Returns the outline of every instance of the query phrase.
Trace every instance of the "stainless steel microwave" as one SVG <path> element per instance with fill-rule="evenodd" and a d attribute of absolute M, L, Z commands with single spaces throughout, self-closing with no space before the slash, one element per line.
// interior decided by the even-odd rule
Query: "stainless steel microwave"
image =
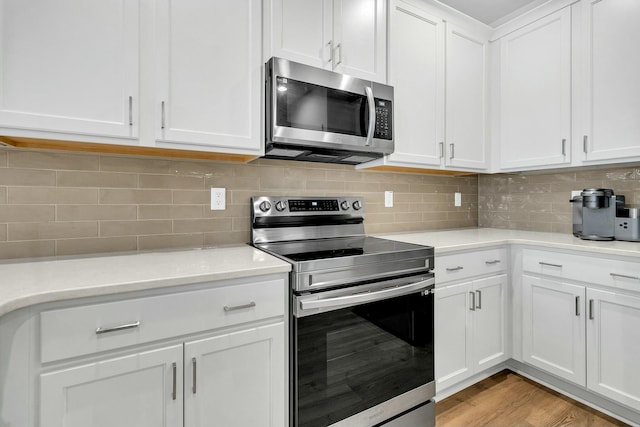
<path fill-rule="evenodd" d="M 357 164 L 373 160 L 393 152 L 394 147 L 393 130 L 393 87 L 313 67 L 274 57 L 266 63 L 266 138 L 265 157 L 274 158 L 332 163 Z"/>

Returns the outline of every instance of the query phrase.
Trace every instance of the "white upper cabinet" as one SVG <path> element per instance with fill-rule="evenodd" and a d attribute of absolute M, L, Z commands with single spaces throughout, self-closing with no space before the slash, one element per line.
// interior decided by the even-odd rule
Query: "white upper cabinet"
<path fill-rule="evenodd" d="M 280 57 L 309 65 L 327 69 L 365 79 L 386 83 L 386 0 L 271 0 L 267 19 L 269 27 L 265 33 L 265 60 L 272 56 Z"/>
<path fill-rule="evenodd" d="M 444 111 L 445 51 L 444 47 L 445 27 L 443 20 L 405 2 L 396 1 L 392 10 L 390 50 L 390 84 L 394 86 L 394 153 L 388 157 L 389 161 L 396 162 L 412 167 L 418 167 L 426 165 L 440 166 L 444 145 Z"/>
<path fill-rule="evenodd" d="M 262 13 L 261 0 L 162 0 L 157 3 L 157 67 L 157 86 L 155 108 L 155 123 L 157 146 L 209 151 L 257 154 L 261 148 L 262 63 L 261 59 Z"/>
<path fill-rule="evenodd" d="M 138 56 L 139 52 L 139 1 L 69 0 L 63 2 L 52 0 L 3 0 L 0 4 L 0 128 L 6 129 L 93 135 L 124 138 L 138 138 L 139 80 Z"/>
<path fill-rule="evenodd" d="M 446 23 L 446 131 L 445 136 L 447 147 L 445 165 L 452 167 L 475 169 L 485 169 L 487 165 L 486 140 L 487 78 L 487 40 L 452 24 Z"/>
<path fill-rule="evenodd" d="M 394 87 L 394 153 L 381 160 L 370 162 L 364 167 L 387 166 L 432 169 L 482 170 L 487 169 L 486 136 L 487 38 L 486 31 L 463 27 L 445 21 L 444 17 L 412 2 L 395 0 L 391 2 L 390 25 L 389 83 Z"/>
<path fill-rule="evenodd" d="M 570 8 L 565 8 L 513 32 L 500 39 L 500 106 L 499 110 L 500 128 L 500 164 L 502 169 L 513 169 L 552 165 L 562 165 L 570 162 L 571 126 L 571 15 Z"/>
<path fill-rule="evenodd" d="M 587 162 L 612 159 L 627 160 L 631 157 L 640 157 L 640 78 L 640 50 L 638 46 L 640 39 L 640 2 L 631 0 L 583 0 L 581 4 L 582 24 L 582 37 L 584 57 L 581 66 L 583 70 L 583 89 L 584 102 L 575 106 L 580 109 L 583 122 L 582 147 L 584 152 L 583 159 Z"/>

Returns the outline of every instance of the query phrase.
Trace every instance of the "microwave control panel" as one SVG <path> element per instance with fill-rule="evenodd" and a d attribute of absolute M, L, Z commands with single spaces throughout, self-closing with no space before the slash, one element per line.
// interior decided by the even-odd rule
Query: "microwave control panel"
<path fill-rule="evenodd" d="M 392 101 L 375 98 L 376 122 L 373 138 L 391 140 L 392 138 Z"/>

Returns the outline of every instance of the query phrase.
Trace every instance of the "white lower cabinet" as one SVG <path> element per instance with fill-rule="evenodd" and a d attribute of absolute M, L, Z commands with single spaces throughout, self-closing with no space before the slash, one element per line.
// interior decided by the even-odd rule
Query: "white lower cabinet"
<path fill-rule="evenodd" d="M 41 375 L 41 386 L 40 427 L 102 427 L 125 426 L 148 427 L 177 427 L 182 425 L 182 344 L 81 365 Z"/>
<path fill-rule="evenodd" d="M 485 370 L 507 359 L 508 355 L 505 342 L 507 275 L 498 276 L 446 286 L 435 290 L 435 347 L 436 387 L 438 392 L 447 388 L 475 374 Z"/>
<path fill-rule="evenodd" d="M 585 320 L 583 307 L 584 303 L 585 287 L 561 282 L 556 280 L 545 279 L 524 275 L 523 280 L 523 326 L 522 330 L 523 350 L 523 358 L 525 362 L 556 375 L 564 379 L 585 386 Z"/>
<path fill-rule="evenodd" d="M 76 353 L 42 354 L 39 379 L 39 427 L 105 427 L 124 426 L 147 427 L 201 427 L 215 425 L 230 427 L 283 427 L 287 419 L 287 365 L 285 331 L 285 278 L 267 280 L 214 283 L 194 290 L 87 305 L 79 305 L 40 312 L 42 349 L 64 334 L 58 326 L 64 324 L 71 325 L 80 318 L 82 329 L 68 331 L 77 340 L 86 343 L 75 347 Z M 84 351 L 93 345 L 93 353 Z M 42 326 L 51 323 L 53 328 Z"/>
<path fill-rule="evenodd" d="M 576 384 L 618 403 L 640 411 L 640 365 L 637 358 L 640 353 L 640 294 L 639 281 L 640 263 L 632 258 L 610 259 L 549 251 L 524 249 L 523 254 L 522 297 L 522 347 L 523 361 L 565 380 Z"/>
<path fill-rule="evenodd" d="M 218 425 L 228 427 L 279 427 L 285 425 L 284 406 L 285 373 L 284 354 L 284 325 L 281 323 L 185 343 L 186 378 L 185 383 L 185 427 L 202 427 L 212 425 L 212 419 Z"/>
<path fill-rule="evenodd" d="M 640 365 L 637 360 L 640 353 L 640 298 L 616 293 L 592 289 L 587 289 L 588 312 L 587 327 L 587 387 L 596 392 L 640 411 Z"/>

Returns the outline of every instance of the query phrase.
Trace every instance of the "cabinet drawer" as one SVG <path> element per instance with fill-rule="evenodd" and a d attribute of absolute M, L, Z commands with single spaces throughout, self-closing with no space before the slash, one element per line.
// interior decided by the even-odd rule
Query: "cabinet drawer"
<path fill-rule="evenodd" d="M 523 268 L 524 272 L 539 274 L 566 279 L 633 291 L 640 292 L 640 260 L 628 259 L 611 259 L 601 258 L 585 255 L 571 254 L 549 251 L 527 249 L 523 250 Z"/>
<path fill-rule="evenodd" d="M 506 248 L 494 248 L 490 249 L 446 255 L 437 255 L 435 262 L 435 275 L 437 284 L 457 280 L 462 280 L 473 277 L 504 272 L 507 268 L 507 256 Z"/>
<path fill-rule="evenodd" d="M 47 311 L 42 312 L 40 316 L 41 338 L 41 359 L 43 363 L 152 341 L 249 322 L 285 314 L 285 279 L 260 282 L 148 297 Z"/>

